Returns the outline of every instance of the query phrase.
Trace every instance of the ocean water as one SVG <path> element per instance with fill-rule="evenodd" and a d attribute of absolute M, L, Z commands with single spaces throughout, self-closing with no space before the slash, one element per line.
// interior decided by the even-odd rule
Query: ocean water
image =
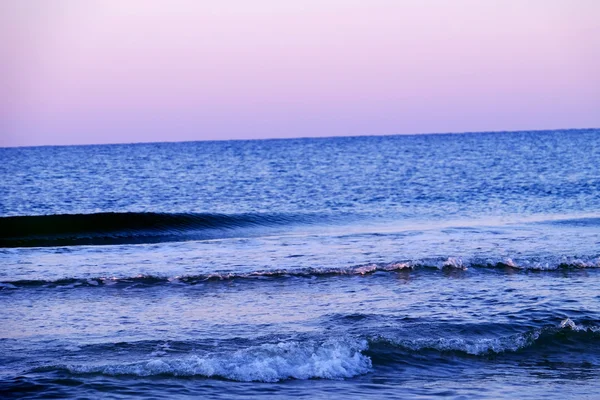
<path fill-rule="evenodd" d="M 332 398 L 600 398 L 600 129 L 499 133 L 50 147 L 0 148 L 0 397 L 37 398 L 185 398 L 240 399 L 260 395 L 281 399 Z"/>

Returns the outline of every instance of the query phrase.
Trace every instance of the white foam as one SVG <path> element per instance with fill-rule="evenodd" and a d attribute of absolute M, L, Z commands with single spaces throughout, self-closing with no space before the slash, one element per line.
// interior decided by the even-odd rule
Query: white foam
<path fill-rule="evenodd" d="M 560 322 L 559 327 L 559 328 L 564 329 L 569 329 L 573 331 L 580 332 L 587 332 L 600 333 L 600 327 L 596 326 L 585 325 L 579 324 L 579 325 L 569 318 L 567 318 Z"/>
<path fill-rule="evenodd" d="M 453 268 L 463 270 L 467 270 L 467 267 L 463 264 L 463 260 L 459 256 L 459 258 L 450 257 L 445 261 L 443 262 L 442 267 L 443 268 Z"/>
<path fill-rule="evenodd" d="M 363 275 L 375 272 L 378 270 L 378 266 L 374 264 L 368 264 L 370 265 L 366 265 L 347 270 L 349 274 Z"/>
<path fill-rule="evenodd" d="M 348 378 L 371 371 L 371 359 L 360 352 L 368 347 L 366 341 L 355 341 L 342 339 L 323 342 L 286 342 L 275 344 L 266 344 L 225 354 L 194 355 L 184 358 L 157 358 L 131 363 L 96 365 L 71 365 L 66 367 L 71 373 L 98 373 L 110 375 L 127 375 L 148 376 L 161 375 L 219 377 L 239 381 L 251 381 L 274 382 L 287 379 L 309 379 L 313 378 L 332 379 Z"/>
<path fill-rule="evenodd" d="M 560 328 L 565 328 L 567 327 L 573 330 L 577 330 L 579 329 L 575 323 L 569 318 L 564 319 L 566 320 L 561 321 L 561 322 L 559 325 Z"/>
<path fill-rule="evenodd" d="M 408 262 L 394 262 L 396 263 L 391 263 L 386 265 L 382 267 L 382 270 L 387 271 L 395 271 L 402 270 L 406 269 L 411 270 L 415 267 Z"/>

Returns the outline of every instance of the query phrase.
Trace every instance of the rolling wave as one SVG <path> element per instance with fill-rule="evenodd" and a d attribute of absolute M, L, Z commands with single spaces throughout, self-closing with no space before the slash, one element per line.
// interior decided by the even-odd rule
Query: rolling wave
<path fill-rule="evenodd" d="M 323 216 L 307 215 L 254 213 L 238 214 L 192 213 L 143 213 L 126 212 L 118 213 L 70 214 L 30 216 L 13 216 L 0 218 L 0 247 L 36 247 L 82 245 L 133 244 L 188 240 L 197 240 L 232 236 L 245 228 L 278 227 L 295 224 L 308 224 L 323 220 Z"/>

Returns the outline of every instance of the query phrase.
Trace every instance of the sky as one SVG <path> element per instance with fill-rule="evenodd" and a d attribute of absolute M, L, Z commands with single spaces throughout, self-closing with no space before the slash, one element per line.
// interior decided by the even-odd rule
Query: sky
<path fill-rule="evenodd" d="M 0 146 L 12 146 L 364 135 L 371 135 L 600 127 L 600 1 L 588 0 L 207 0 L 0 0 Z"/>

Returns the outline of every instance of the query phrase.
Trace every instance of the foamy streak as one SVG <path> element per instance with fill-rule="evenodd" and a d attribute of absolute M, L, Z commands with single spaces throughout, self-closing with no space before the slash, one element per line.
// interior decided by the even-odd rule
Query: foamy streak
<path fill-rule="evenodd" d="M 196 355 L 185 358 L 155 358 L 134 363 L 98 365 L 94 366 L 84 365 L 71 365 L 64 367 L 69 371 L 76 374 L 97 373 L 115 376 L 120 375 L 151 376 L 164 375 L 187 377 L 192 376 L 215 377 L 239 381 L 248 381 L 275 382 L 288 379 L 309 379 L 313 378 L 330 379 L 339 379 L 348 378 L 369 372 L 372 366 L 369 358 L 361 353 L 367 346 L 366 341 L 355 341 L 347 339 L 332 340 L 320 343 L 312 342 L 284 342 L 276 344 L 267 344 L 237 351 L 231 354 L 224 354 L 201 356 Z"/>

